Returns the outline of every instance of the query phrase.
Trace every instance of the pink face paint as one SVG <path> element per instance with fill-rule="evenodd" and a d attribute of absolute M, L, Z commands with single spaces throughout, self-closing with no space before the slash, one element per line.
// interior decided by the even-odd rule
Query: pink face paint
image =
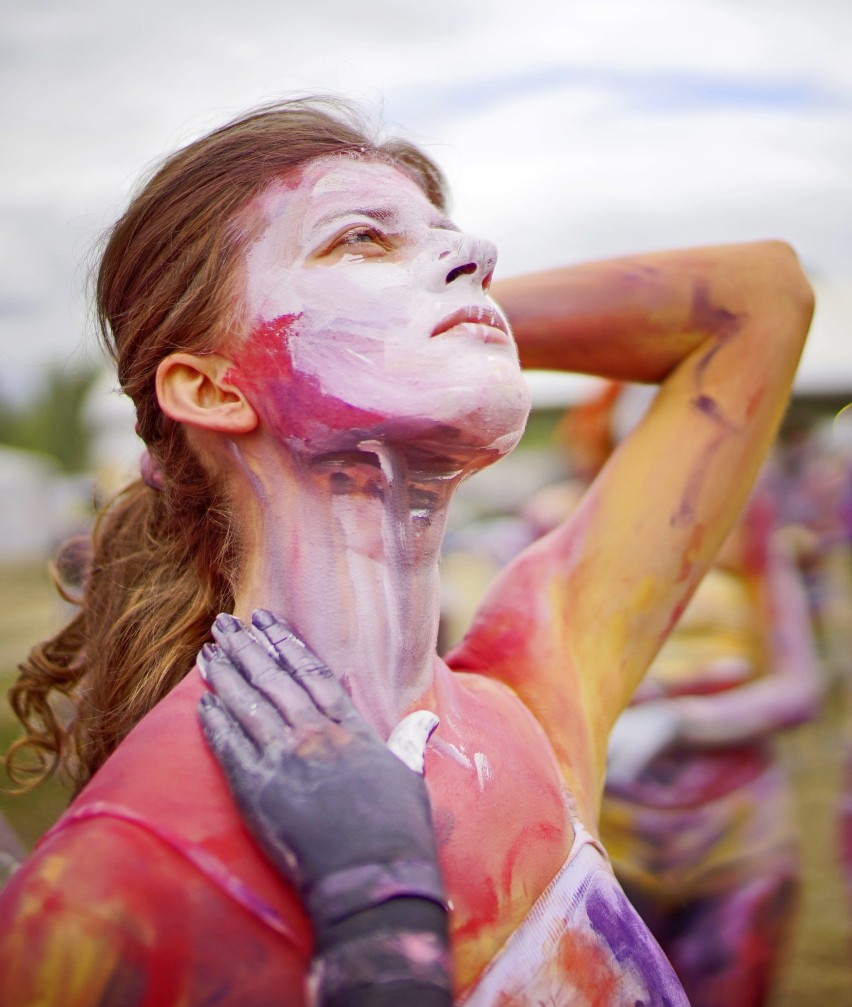
<path fill-rule="evenodd" d="M 289 336 L 298 324 L 299 315 L 285 314 L 258 325 L 252 332 L 246 344 L 237 355 L 237 371 L 230 374 L 255 401 L 273 401 L 275 405 L 274 422 L 280 433 L 307 443 L 320 440 L 324 431 L 341 431 L 360 427 L 367 428 L 384 417 L 382 413 L 358 409 L 334 396 L 324 394 L 318 379 L 311 375 L 294 375 L 291 363 Z"/>
<path fill-rule="evenodd" d="M 267 226 L 246 256 L 246 298 L 252 329 L 233 354 L 232 380 L 247 393 L 270 431 L 279 439 L 310 453 L 353 449 L 367 439 L 393 443 L 435 441 L 468 452 L 506 453 L 520 438 L 530 404 L 507 323 L 485 291 L 497 256 L 492 244 L 461 234 L 427 199 L 414 182 L 388 164 L 336 156 L 308 164 L 295 187 L 274 183 L 253 209 L 260 213 Z"/>

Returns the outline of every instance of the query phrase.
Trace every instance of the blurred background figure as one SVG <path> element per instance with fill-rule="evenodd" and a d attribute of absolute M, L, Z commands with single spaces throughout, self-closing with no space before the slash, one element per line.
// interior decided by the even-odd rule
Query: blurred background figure
<path fill-rule="evenodd" d="M 772 505 L 765 494 L 754 497 L 657 658 L 612 735 L 600 831 L 622 884 L 672 961 L 694 1007 L 757 1007 L 767 1002 L 778 967 L 789 952 L 800 888 L 798 839 L 787 776 L 772 743 L 774 734 L 811 719 L 817 713 L 821 682 L 805 594 L 798 572 L 778 532 Z"/>
<path fill-rule="evenodd" d="M 833 417 L 822 416 L 793 425 L 779 445 L 770 468 L 770 485 L 781 510 L 784 538 L 802 570 L 826 681 L 827 700 L 840 720 L 841 764 L 836 819 L 836 844 L 843 871 L 848 913 L 852 920 L 852 406 L 847 405 Z"/>
<path fill-rule="evenodd" d="M 790 425 L 774 453 L 768 471 L 767 484 L 777 504 L 782 534 L 803 576 L 823 666 L 830 685 L 842 687 L 852 668 L 852 444 L 847 427 L 852 418 L 843 411 L 835 418 L 808 418 Z"/>

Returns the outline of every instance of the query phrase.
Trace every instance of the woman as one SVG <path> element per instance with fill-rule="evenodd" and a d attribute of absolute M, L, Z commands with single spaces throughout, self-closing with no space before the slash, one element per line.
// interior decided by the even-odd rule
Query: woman
<path fill-rule="evenodd" d="M 203 685 L 191 664 L 217 611 L 231 612 L 245 623 L 257 607 L 282 615 L 344 684 L 358 710 L 383 738 L 411 710 L 428 709 L 441 721 L 426 750 L 425 775 L 449 902 L 455 997 L 460 1003 L 683 1002 L 676 982 L 619 892 L 593 837 L 611 728 L 726 534 L 777 429 L 811 316 L 811 291 L 789 247 L 771 243 L 639 256 L 508 280 L 490 294 L 494 246 L 461 233 L 446 217 L 438 169 L 405 144 L 378 146 L 342 111 L 298 101 L 250 115 L 179 151 L 143 188 L 109 238 L 98 281 L 100 315 L 113 341 L 121 381 L 136 403 L 141 433 L 162 474 L 162 492 L 136 485 L 100 523 L 85 608 L 70 629 L 35 655 L 15 698 L 20 709 L 43 713 L 48 682 L 86 688 L 72 737 L 86 789 L 6 895 L 3 969 L 13 990 L 36 982 L 23 960 L 62 961 L 79 989 L 133 987 L 140 1003 L 190 1002 L 300 1003 L 312 948 L 302 903 L 249 841 L 195 720 Z M 573 520 L 518 557 L 496 581 L 464 641 L 444 663 L 434 655 L 439 613 L 437 563 L 447 506 L 459 481 L 515 446 L 529 405 L 507 319 L 515 328 L 522 364 L 664 383 L 656 404 L 591 487 Z M 127 863 L 145 863 L 144 884 L 128 877 Z"/>

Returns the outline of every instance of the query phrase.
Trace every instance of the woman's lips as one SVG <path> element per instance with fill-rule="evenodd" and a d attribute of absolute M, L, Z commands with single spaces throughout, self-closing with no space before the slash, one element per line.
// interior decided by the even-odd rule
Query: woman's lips
<path fill-rule="evenodd" d="M 462 326 L 473 332 L 486 342 L 510 343 L 510 336 L 508 326 L 502 315 L 490 306 L 470 306 L 456 310 L 439 322 L 430 335 L 434 337 L 443 334 L 455 328 Z"/>

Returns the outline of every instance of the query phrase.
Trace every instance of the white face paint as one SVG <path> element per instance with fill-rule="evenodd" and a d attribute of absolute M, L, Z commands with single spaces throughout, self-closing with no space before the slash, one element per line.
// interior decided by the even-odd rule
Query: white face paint
<path fill-rule="evenodd" d="M 464 235 L 435 208 L 412 180 L 387 163 L 334 155 L 308 164 L 295 183 L 275 182 L 255 204 L 266 226 L 246 256 L 246 296 L 252 330 L 236 352 L 231 378 L 245 391 L 274 435 L 315 452 L 352 448 L 364 441 L 439 443 L 463 451 L 506 453 L 520 438 L 530 403 L 507 322 L 486 293 L 497 255 L 493 244 Z"/>

